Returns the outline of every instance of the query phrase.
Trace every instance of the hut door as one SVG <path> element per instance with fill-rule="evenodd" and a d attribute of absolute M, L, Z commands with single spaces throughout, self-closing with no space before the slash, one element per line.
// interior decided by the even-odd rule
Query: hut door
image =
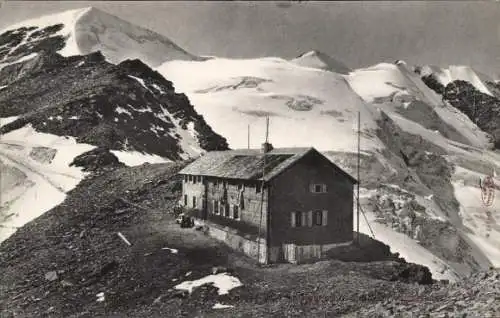
<path fill-rule="evenodd" d="M 284 255 L 285 261 L 287 261 L 291 263 L 296 263 L 297 261 L 297 257 L 296 253 L 297 249 L 295 245 L 296 244 L 284 244 Z"/>
<path fill-rule="evenodd" d="M 203 197 L 202 200 L 202 207 L 201 211 L 202 213 L 201 218 L 204 220 L 208 219 L 207 218 L 208 210 L 208 206 L 207 201 L 205 197 Z"/>

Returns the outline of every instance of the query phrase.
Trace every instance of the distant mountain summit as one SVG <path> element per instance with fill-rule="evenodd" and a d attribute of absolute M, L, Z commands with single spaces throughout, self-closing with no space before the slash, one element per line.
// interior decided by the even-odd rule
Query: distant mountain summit
<path fill-rule="evenodd" d="M 469 66 L 461 65 L 451 65 L 446 68 L 433 65 L 426 65 L 416 69 L 422 77 L 433 77 L 437 81 L 444 86 L 446 86 L 450 83 L 459 80 L 468 82 L 481 92 L 493 96 L 488 83 L 493 83 L 494 81 L 490 77 L 475 70 Z"/>
<path fill-rule="evenodd" d="M 313 51 L 306 52 L 291 60 L 291 62 L 301 66 L 320 69 L 331 71 L 342 74 L 347 74 L 352 70 L 341 62 L 335 59 L 324 53 L 315 50 L 311 50 Z"/>
<path fill-rule="evenodd" d="M 109 62 L 118 63 L 127 59 L 140 59 L 151 67 L 155 67 L 168 60 L 202 60 L 206 59 L 189 53 L 164 36 L 152 31 L 135 25 L 93 7 L 80 9 L 71 10 L 21 22 L 4 29 L 0 34 L 4 33 L 3 39 L 0 43 L 0 58 L 7 58 L 12 62 L 27 55 L 22 54 L 28 49 L 35 53 L 44 50 L 55 51 L 64 56 L 83 55 L 100 50 Z"/>

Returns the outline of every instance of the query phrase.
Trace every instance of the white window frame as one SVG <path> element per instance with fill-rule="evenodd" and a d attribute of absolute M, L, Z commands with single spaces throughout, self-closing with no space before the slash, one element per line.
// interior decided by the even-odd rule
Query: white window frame
<path fill-rule="evenodd" d="M 310 185 L 310 192 L 314 193 L 327 193 L 327 185 L 323 183 L 313 183 L 311 184 Z M 317 186 L 320 186 L 321 188 L 322 189 L 318 192 L 316 190 Z"/>
<path fill-rule="evenodd" d="M 313 226 L 326 226 L 328 223 L 328 211 L 326 210 L 314 210 L 313 213 Z M 320 217 L 321 217 L 321 224 L 318 225 L 316 221 L 319 213 Z"/>

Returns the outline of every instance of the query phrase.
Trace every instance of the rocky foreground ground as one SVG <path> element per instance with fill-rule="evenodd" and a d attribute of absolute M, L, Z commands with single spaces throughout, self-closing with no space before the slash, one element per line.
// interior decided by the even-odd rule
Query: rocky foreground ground
<path fill-rule="evenodd" d="M 181 229 L 175 222 L 172 212 L 181 190 L 180 181 L 176 174 L 183 164 L 155 164 L 130 168 L 113 164 L 106 170 L 97 171 L 74 188 L 63 203 L 22 228 L 0 246 L 0 317 L 291 317 L 295 316 L 320 317 L 500 317 L 500 276 L 498 272 L 480 273 L 456 284 L 432 281 L 426 269 L 400 260 L 389 252 L 387 246 L 364 237 L 360 249 L 347 250 L 337 255 L 341 260 L 328 259 L 311 264 L 295 265 L 288 264 L 260 267 L 251 260 L 194 229 Z M 197 279 L 213 273 L 214 268 L 231 273 L 243 283 L 225 295 L 219 295 L 215 287 L 207 285 L 194 289 L 192 293 L 178 291 L 173 287 L 184 281 Z M 216 303 L 234 306 L 220 309 L 213 308 Z M 127 244 L 117 233 L 122 234 L 132 245 Z M 84 157 L 78 161 L 87 164 Z"/>

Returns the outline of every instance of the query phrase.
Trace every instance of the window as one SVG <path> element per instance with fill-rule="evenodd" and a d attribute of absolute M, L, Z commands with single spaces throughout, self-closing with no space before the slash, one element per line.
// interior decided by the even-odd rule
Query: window
<path fill-rule="evenodd" d="M 314 211 L 314 219 L 313 221 L 315 226 L 325 226 L 327 225 L 327 221 L 328 211 L 324 210 L 316 210 L 318 211 Z"/>
<path fill-rule="evenodd" d="M 227 204 L 223 204 L 224 208 L 224 216 L 229 218 L 230 216 L 230 210 L 228 205 Z"/>
<path fill-rule="evenodd" d="M 197 204 L 196 199 L 196 198 L 194 195 L 192 199 L 192 204 L 193 208 L 196 208 L 196 202 Z"/>
<path fill-rule="evenodd" d="M 188 182 L 188 175 L 185 175 L 184 177 L 184 181 L 187 182 Z"/>
<path fill-rule="evenodd" d="M 234 205 L 233 208 L 233 219 L 239 219 L 239 210 L 238 205 Z"/>
<path fill-rule="evenodd" d="M 193 176 L 191 175 L 188 176 L 188 181 L 191 182 L 193 181 Z"/>
<path fill-rule="evenodd" d="M 219 212 L 221 213 L 218 213 L 222 216 L 225 215 L 224 206 L 224 204 L 220 204 L 219 207 Z"/>
<path fill-rule="evenodd" d="M 218 214 L 217 215 L 220 213 L 219 208 L 219 202 L 217 200 L 213 200 L 213 208 L 214 214 Z"/>
<path fill-rule="evenodd" d="M 261 184 L 259 183 L 257 183 L 256 188 L 256 193 L 260 193 L 261 191 Z"/>
<path fill-rule="evenodd" d="M 322 224 L 323 218 L 323 212 L 321 211 L 314 211 L 314 225 L 319 226 L 323 225 Z"/>
<path fill-rule="evenodd" d="M 188 204 L 188 196 L 186 195 L 184 195 L 184 206 L 187 206 Z"/>
<path fill-rule="evenodd" d="M 327 189 L 326 184 L 311 184 L 310 187 L 310 191 L 313 193 L 326 193 L 327 191 Z"/>
<path fill-rule="evenodd" d="M 297 211 L 291 212 L 291 227 L 304 227 L 323 226 L 327 226 L 327 217 L 328 211 L 324 210 L 319 210 L 315 211 L 311 211 L 303 212 Z"/>
<path fill-rule="evenodd" d="M 303 226 L 302 217 L 302 212 L 296 211 L 298 212 L 292 212 L 291 215 L 291 226 L 294 227 L 299 227 Z"/>

